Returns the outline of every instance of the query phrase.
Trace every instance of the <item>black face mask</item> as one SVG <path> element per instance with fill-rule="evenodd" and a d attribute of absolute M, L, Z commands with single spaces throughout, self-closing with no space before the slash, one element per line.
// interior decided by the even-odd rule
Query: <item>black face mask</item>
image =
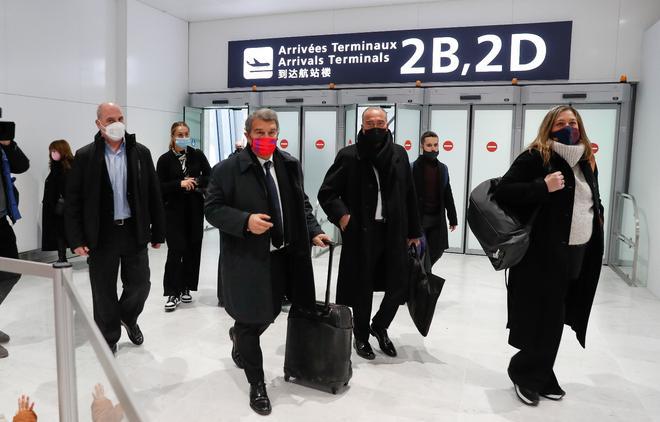
<path fill-rule="evenodd" d="M 357 146 L 359 154 L 367 158 L 374 158 L 378 152 L 387 140 L 388 129 L 377 128 L 373 128 L 368 130 L 364 130 L 358 135 Z"/>
<path fill-rule="evenodd" d="M 439 153 L 438 151 L 423 151 L 423 154 L 422 154 L 424 158 L 430 161 L 434 161 L 438 159 L 437 158 Z"/>

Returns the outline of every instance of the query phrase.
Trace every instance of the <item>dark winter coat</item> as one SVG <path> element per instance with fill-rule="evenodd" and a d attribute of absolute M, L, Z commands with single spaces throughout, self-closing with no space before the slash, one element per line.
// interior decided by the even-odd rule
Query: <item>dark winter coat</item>
<path fill-rule="evenodd" d="M 191 244 L 201 242 L 203 235 L 204 207 L 204 192 L 208 186 L 208 182 L 211 171 L 210 165 L 202 151 L 188 147 L 186 153 L 186 161 L 187 175 L 184 174 L 178 157 L 170 150 L 162 155 L 158 160 L 156 169 L 160 183 L 166 218 L 166 238 L 169 249 L 185 249 Z M 181 182 L 186 177 L 192 177 L 197 179 L 197 189 L 188 191 L 181 187 Z"/>
<path fill-rule="evenodd" d="M 575 331 L 578 340 L 584 348 L 588 321 L 601 270 L 604 246 L 603 223 L 603 209 L 600 200 L 596 168 L 594 172 L 587 160 L 580 160 L 579 165 L 592 192 L 594 204 L 593 233 L 587 245 L 581 272 L 577 280 L 568 282 L 567 256 L 575 189 L 574 174 L 566 161 L 553 151 L 549 164 L 544 166 L 541 154 L 536 149 L 521 153 L 503 177 L 494 198 L 526 221 L 539 204 L 540 209 L 532 227 L 529 249 L 520 263 L 510 269 L 508 285 L 508 326 L 510 330 L 509 343 L 516 348 L 545 348 L 549 339 L 546 335 L 557 322 L 555 318 L 560 318 Z M 544 180 L 546 175 L 559 170 L 564 176 L 565 188 L 550 194 Z M 565 306 L 565 316 L 561 310 Z M 566 290 L 560 286 L 568 286 Z"/>
<path fill-rule="evenodd" d="M 92 250 L 101 245 L 112 226 L 114 218 L 113 192 L 105 161 L 105 142 L 101 134 L 97 132 L 94 141 L 76 152 L 72 168 L 68 176 L 66 193 L 65 220 L 68 244 L 73 249 L 85 245 Z M 144 245 L 151 243 L 163 243 L 165 239 L 165 220 L 159 181 L 157 176 L 149 149 L 135 140 L 135 134 L 125 134 L 127 165 L 127 196 L 135 226 L 137 245 Z"/>
<path fill-rule="evenodd" d="M 263 169 L 250 149 L 246 148 L 239 153 L 226 159 L 213 168 L 205 206 L 206 220 L 221 230 L 221 276 L 223 284 L 223 297 L 226 311 L 236 320 L 245 323 L 260 324 L 272 322 L 281 309 L 273 309 L 270 273 L 270 232 L 258 235 L 246 231 L 250 214 L 259 213 L 269 214 L 269 205 Z M 303 189 L 303 177 L 300 162 L 285 152 L 276 150 L 273 156 L 283 208 L 285 235 L 291 270 L 291 300 L 295 305 L 310 309 L 314 306 L 315 296 L 313 273 L 311 258 L 311 239 L 322 232 L 312 212 L 312 208 Z"/>
<path fill-rule="evenodd" d="M 350 214 L 350 219 L 346 229 L 342 234 L 342 243 L 337 290 L 337 303 L 353 306 L 358 305 L 375 291 L 394 291 L 400 289 L 407 280 L 407 239 L 421 238 L 421 229 L 417 207 L 417 200 L 407 153 L 403 147 L 392 143 L 392 151 L 389 168 L 390 174 L 386 177 L 379 173 L 387 230 L 386 265 L 378 269 L 378 273 L 374 275 L 365 273 L 364 263 L 369 259 L 369 254 L 372 249 L 372 232 L 378 189 L 371 161 L 360 157 L 356 144 L 347 146 L 339 151 L 332 166 L 328 170 L 318 194 L 319 202 L 331 222 L 339 227 L 339 220 L 346 214 Z M 373 284 L 368 280 L 375 280 Z"/>
<path fill-rule="evenodd" d="M 425 193 L 424 169 L 426 158 L 420 156 L 412 165 L 413 178 L 418 198 L 418 207 L 423 224 L 425 229 L 431 227 L 439 227 L 441 234 L 441 243 L 439 246 L 442 251 L 448 249 L 448 235 L 447 218 L 450 225 L 454 226 L 458 225 L 456 210 L 447 167 L 444 163 L 437 161 L 439 168 L 439 178 L 438 185 L 440 190 L 439 195 L 440 202 L 438 215 L 433 219 L 437 224 L 426 226 L 424 219 L 424 191 Z"/>
<path fill-rule="evenodd" d="M 0 146 L 4 151 L 7 157 L 10 168 L 10 173 L 15 174 L 20 174 L 26 172 L 29 168 L 29 160 L 15 142 L 12 140 L 8 146 L 2 145 L 0 143 Z M 9 199 L 6 190 L 7 188 L 5 180 L 3 179 L 4 192 L 1 193 L 5 195 L 7 207 L 9 207 Z M 14 194 L 18 205 L 19 199 L 19 192 L 14 184 Z M 0 177 L 3 177 L 3 172 L 1 166 L 3 166 L 2 160 L 0 160 Z"/>
<path fill-rule="evenodd" d="M 60 197 L 65 198 L 66 179 L 68 172 L 64 170 L 61 162 L 52 161 L 50 172 L 45 181 L 43 201 L 42 202 L 42 250 L 49 251 L 58 249 L 58 238 L 66 239 L 64 216 L 55 214 L 56 206 Z"/>

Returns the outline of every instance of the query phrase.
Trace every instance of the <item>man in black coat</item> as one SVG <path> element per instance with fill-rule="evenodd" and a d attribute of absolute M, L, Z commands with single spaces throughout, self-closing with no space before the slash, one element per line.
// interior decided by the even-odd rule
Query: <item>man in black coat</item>
<path fill-rule="evenodd" d="M 165 221 L 159 181 L 156 174 L 151 154 L 148 148 L 136 142 L 135 135 L 126 133 L 123 114 L 119 106 L 112 103 L 104 103 L 98 106 L 96 124 L 99 130 L 93 142 L 77 151 L 68 180 L 65 210 L 65 222 L 68 241 L 76 254 L 87 257 L 93 298 L 93 309 L 95 321 L 112 351 L 116 353 L 118 341 L 121 335 L 121 324 L 125 327 L 130 340 L 137 345 L 142 344 L 144 338 L 137 321 L 150 290 L 150 273 L 147 249 L 147 243 L 158 249 L 165 239 Z M 120 264 L 123 289 L 121 298 L 117 299 L 117 275 Z"/>
<path fill-rule="evenodd" d="M 0 257 L 18 258 L 18 252 L 15 234 L 12 227 L 9 223 L 8 218 L 14 223 L 21 217 L 18 208 L 18 191 L 14 185 L 14 181 L 10 174 L 21 174 L 29 169 L 29 161 L 14 140 L 15 126 L 14 122 L 0 122 Z M 0 272 L 0 305 L 20 278 L 19 274 Z M 11 338 L 5 333 L 0 330 L 0 343 L 7 343 Z M 0 344 L 0 359 L 8 356 L 8 351 Z"/>
<path fill-rule="evenodd" d="M 295 158 L 276 148 L 279 125 L 276 113 L 268 109 L 259 109 L 246 119 L 245 130 L 249 145 L 239 153 L 228 158 L 213 168 L 205 206 L 206 220 L 221 230 L 221 269 L 223 295 L 226 312 L 236 321 L 229 333 L 233 342 L 232 357 L 237 366 L 244 369 L 250 386 L 250 406 L 255 412 L 265 415 L 272 412 L 264 381 L 263 361 L 259 338 L 280 312 L 282 299 L 285 294 L 298 307 L 314 309 L 315 296 L 310 244 L 324 246 L 330 239 L 322 231 L 312 212 L 312 208 L 304 191 L 301 165 Z"/>
<path fill-rule="evenodd" d="M 421 234 L 416 196 L 407 155 L 404 148 L 393 143 L 391 132 L 387 128 L 387 114 L 382 108 L 370 107 L 362 114 L 362 126 L 357 138 L 357 143 L 343 148 L 328 171 L 318 194 L 319 201 L 330 221 L 342 230 L 342 244 L 336 302 L 353 307 L 354 321 L 355 349 L 359 356 L 368 359 L 374 359 L 375 355 L 368 341 L 370 333 L 377 338 L 381 350 L 389 356 L 395 357 L 397 352 L 388 335 L 387 330 L 399 307 L 407 298 L 407 249 L 411 243 L 418 245 Z M 386 291 L 378 311 L 369 325 L 374 291 Z"/>
<path fill-rule="evenodd" d="M 456 210 L 452 193 L 448 169 L 446 165 L 437 159 L 439 150 L 439 138 L 435 132 L 427 131 L 421 137 L 422 154 L 412 165 L 413 178 L 418 198 L 418 207 L 422 221 L 422 225 L 427 242 L 428 254 L 431 266 L 437 262 L 448 247 L 448 232 L 447 217 L 449 220 L 449 230 L 454 231 L 458 225 Z"/>

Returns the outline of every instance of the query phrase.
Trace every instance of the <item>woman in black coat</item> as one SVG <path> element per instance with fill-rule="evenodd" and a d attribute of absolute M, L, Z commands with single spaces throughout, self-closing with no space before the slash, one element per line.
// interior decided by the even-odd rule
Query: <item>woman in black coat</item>
<path fill-rule="evenodd" d="M 72 166 L 73 156 L 69 143 L 65 140 L 55 140 L 49 146 L 49 164 L 50 172 L 45 181 L 44 194 L 42 205 L 42 251 L 49 251 L 58 250 L 58 262 L 67 262 L 66 255 L 67 243 L 64 225 L 64 212 L 65 190 L 67 175 Z"/>
<path fill-rule="evenodd" d="M 427 131 L 421 136 L 422 155 L 412 164 L 413 178 L 418 198 L 418 206 L 425 236 L 427 241 L 428 253 L 431 266 L 437 262 L 448 247 L 448 228 L 453 232 L 458 225 L 456 210 L 451 188 L 447 165 L 437 160 L 439 140 L 437 134 L 431 131 Z M 447 224 L 447 217 L 449 221 L 449 228 Z"/>
<path fill-rule="evenodd" d="M 168 252 L 164 276 L 164 295 L 168 298 L 165 305 L 165 311 L 174 311 L 180 302 L 189 303 L 193 300 L 189 291 L 196 291 L 198 286 L 204 218 L 204 193 L 208 184 L 211 169 L 207 159 L 201 150 L 193 148 L 194 143 L 189 136 L 189 128 L 185 122 L 180 121 L 173 124 L 171 130 L 170 149 L 158 159 L 156 171 L 160 180 L 166 216 L 166 237 Z"/>
<path fill-rule="evenodd" d="M 542 123 L 536 139 L 514 162 L 495 192 L 495 199 L 523 219 L 529 219 L 538 208 L 538 213 L 533 223 L 528 250 L 522 261 L 511 269 L 508 284 L 508 312 L 509 344 L 521 350 L 512 357 L 508 370 L 518 396 L 524 404 L 536 406 L 540 396 L 553 400 L 560 400 L 566 394 L 560 386 L 553 369 L 562 334 L 564 324 L 572 327 L 580 343 L 584 348 L 587 325 L 602 265 L 603 247 L 603 209 L 600 200 L 594 156 L 579 113 L 571 106 L 559 106 L 549 111 Z"/>

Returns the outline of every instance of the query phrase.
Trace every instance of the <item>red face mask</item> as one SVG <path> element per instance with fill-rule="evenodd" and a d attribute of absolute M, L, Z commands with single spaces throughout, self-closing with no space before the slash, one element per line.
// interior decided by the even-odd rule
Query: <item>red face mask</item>
<path fill-rule="evenodd" d="M 271 156 L 275 150 L 277 146 L 277 138 L 264 137 L 252 139 L 252 141 L 250 144 L 252 150 L 257 156 L 261 156 L 266 157 Z"/>

